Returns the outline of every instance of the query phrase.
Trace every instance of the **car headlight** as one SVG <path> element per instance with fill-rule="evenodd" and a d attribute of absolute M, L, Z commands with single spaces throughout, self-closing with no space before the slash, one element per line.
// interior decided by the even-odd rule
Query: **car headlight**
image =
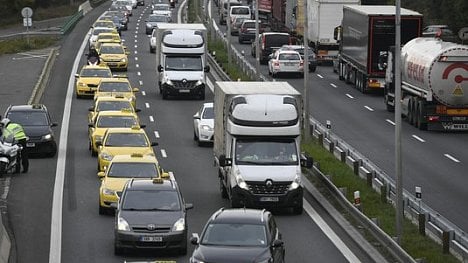
<path fill-rule="evenodd" d="M 152 25 L 148 23 L 146 25 L 147 28 L 152 28 Z"/>
<path fill-rule="evenodd" d="M 214 129 L 208 125 L 203 125 L 202 124 L 201 129 L 207 131 L 211 131 Z"/>
<path fill-rule="evenodd" d="M 296 176 L 293 182 L 290 184 L 289 189 L 290 190 L 294 190 L 300 187 L 301 185 L 301 178 L 300 174 L 296 174 Z"/>
<path fill-rule="evenodd" d="M 241 176 L 237 175 L 236 178 L 237 185 L 241 188 L 246 190 L 250 190 L 249 189 L 247 184 Z"/>
<path fill-rule="evenodd" d="M 51 140 L 52 139 L 52 135 L 51 134 L 47 134 L 41 137 L 43 138 L 41 139 L 46 140 Z"/>
<path fill-rule="evenodd" d="M 87 84 L 82 82 L 78 82 L 78 86 L 85 87 L 87 86 Z"/>
<path fill-rule="evenodd" d="M 130 228 L 128 222 L 123 218 L 119 216 L 118 219 L 117 225 L 117 229 L 120 231 L 130 231 Z"/>
<path fill-rule="evenodd" d="M 126 58 L 122 58 L 121 61 L 121 62 L 125 63 L 126 62 Z"/>
<path fill-rule="evenodd" d="M 100 154 L 100 158 L 107 161 L 111 161 L 113 158 L 113 156 L 107 153 L 104 152 Z"/>
<path fill-rule="evenodd" d="M 203 85 L 203 81 L 202 80 L 198 80 L 195 85 L 198 86 Z"/>
<path fill-rule="evenodd" d="M 204 261 L 197 259 L 192 257 L 191 259 L 190 257 L 190 263 L 204 263 Z"/>
<path fill-rule="evenodd" d="M 175 222 L 172 228 L 172 231 L 181 231 L 185 230 L 185 219 L 183 218 L 181 218 Z"/>
<path fill-rule="evenodd" d="M 169 79 L 168 78 L 166 75 L 164 79 L 165 80 L 165 84 L 168 85 L 173 86 L 173 82 Z"/>
<path fill-rule="evenodd" d="M 107 188 L 103 188 L 102 191 L 103 195 L 113 196 L 116 195 L 116 191 L 112 189 Z"/>

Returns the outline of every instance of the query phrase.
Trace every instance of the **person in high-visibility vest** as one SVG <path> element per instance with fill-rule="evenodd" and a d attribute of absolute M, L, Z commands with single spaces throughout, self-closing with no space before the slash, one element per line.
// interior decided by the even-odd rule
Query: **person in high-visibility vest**
<path fill-rule="evenodd" d="M 29 167 L 28 152 L 26 144 L 28 138 L 23 128 L 20 124 L 11 122 L 8 118 L 5 118 L 0 121 L 0 124 L 2 128 L 2 136 L 5 138 L 13 138 L 22 146 L 21 157 L 21 161 L 23 168 L 23 173 L 27 172 Z"/>

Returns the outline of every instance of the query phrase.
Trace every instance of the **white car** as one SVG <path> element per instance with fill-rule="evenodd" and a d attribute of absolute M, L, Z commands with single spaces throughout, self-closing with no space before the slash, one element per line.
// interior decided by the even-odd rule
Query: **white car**
<path fill-rule="evenodd" d="M 194 140 L 198 142 L 198 145 L 202 145 L 204 143 L 213 142 L 214 126 L 214 113 L 213 102 L 205 103 L 202 106 L 193 117 L 194 129 Z"/>
<path fill-rule="evenodd" d="M 117 0 L 117 1 L 112 4 L 112 5 L 121 6 L 125 6 L 128 11 L 129 16 L 132 16 L 133 5 L 131 1 L 127 0 Z"/>
<path fill-rule="evenodd" d="M 272 77 L 276 77 L 280 73 L 295 74 L 299 74 L 302 78 L 304 75 L 304 65 L 303 60 L 299 52 L 292 50 L 277 50 L 269 56 L 268 67 L 269 73 Z"/>
<path fill-rule="evenodd" d="M 132 6 L 133 9 L 137 8 L 138 2 L 137 4 L 137 0 L 131 0 Z"/>
<path fill-rule="evenodd" d="M 171 8 L 170 8 L 169 4 L 155 4 L 154 6 L 153 4 L 152 13 L 154 14 L 158 14 L 162 15 L 171 16 L 172 14 Z"/>
<path fill-rule="evenodd" d="M 150 37 L 149 42 L 150 53 L 155 53 L 156 49 L 156 44 L 157 46 L 156 39 L 156 32 L 157 32 L 154 28 Z"/>

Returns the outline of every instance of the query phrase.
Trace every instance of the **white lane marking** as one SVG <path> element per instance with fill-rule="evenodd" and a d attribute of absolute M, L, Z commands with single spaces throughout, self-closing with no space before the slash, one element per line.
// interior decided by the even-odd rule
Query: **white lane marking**
<path fill-rule="evenodd" d="M 144 96 L 146 96 L 146 92 L 145 91 L 141 91 L 141 94 Z"/>
<path fill-rule="evenodd" d="M 346 92 L 346 96 L 351 99 L 355 98 L 351 95 L 347 93 Z"/>
<path fill-rule="evenodd" d="M 395 122 L 391 121 L 393 120 L 386 119 L 386 122 L 390 123 L 391 125 L 395 126 Z"/>
<path fill-rule="evenodd" d="M 140 23 L 138 22 L 137 21 L 136 26 L 139 26 Z M 140 18 L 141 18 L 141 17 L 140 16 Z"/>
<path fill-rule="evenodd" d="M 139 47 L 137 46 L 139 45 L 134 45 L 135 48 Z"/>
<path fill-rule="evenodd" d="M 139 64 L 134 65 L 137 67 L 135 68 L 139 68 Z"/>
<path fill-rule="evenodd" d="M 135 61 L 138 61 L 138 57 L 135 57 Z"/>
<path fill-rule="evenodd" d="M 66 95 L 60 135 L 57 162 L 53 194 L 51 218 L 50 239 L 49 259 L 49 263 L 54 263 L 61 262 L 62 226 L 63 193 L 64 191 L 64 182 L 66 166 L 67 149 L 69 126 L 75 81 L 75 72 L 77 72 L 78 66 L 83 54 L 85 48 L 88 42 L 89 35 L 89 31 L 82 43 L 73 63 L 68 83 L 68 87 Z"/>
<path fill-rule="evenodd" d="M 154 120 L 153 116 L 149 116 L 149 118 L 150 122 L 154 122 Z"/>
<path fill-rule="evenodd" d="M 141 86 L 143 85 L 143 81 L 140 80 L 139 83 L 140 87 Z"/>
<path fill-rule="evenodd" d="M 331 86 L 335 88 L 337 88 L 337 86 L 335 84 L 331 83 L 330 84 Z"/>
<path fill-rule="evenodd" d="M 138 23 L 142 20 L 138 19 L 137 22 Z M 142 18 L 142 16 L 139 17 Z"/>
<path fill-rule="evenodd" d="M 134 32 L 137 32 L 139 28 L 140 27 L 136 26 L 136 31 Z"/>
<path fill-rule="evenodd" d="M 373 109 L 372 108 L 368 106 L 364 106 L 366 109 L 372 112 L 375 110 Z"/>
<path fill-rule="evenodd" d="M 137 38 L 138 36 L 136 33 L 134 37 Z"/>
<path fill-rule="evenodd" d="M 155 136 L 156 138 L 160 138 L 159 132 L 158 131 L 154 131 Z"/>
<path fill-rule="evenodd" d="M 322 79 L 324 78 L 322 75 L 318 74 L 317 75 L 318 77 Z"/>
<path fill-rule="evenodd" d="M 150 104 L 149 103 L 145 103 L 145 107 L 148 108 L 150 108 Z"/>
<path fill-rule="evenodd" d="M 3 183 L 4 184 L 3 189 L 3 195 L 2 193 L 1 199 L 6 201 L 6 200 L 8 196 L 10 184 L 11 178 L 9 175 L 8 177 L 6 177 Z"/>
<path fill-rule="evenodd" d="M 141 76 L 141 72 L 137 72 L 137 75 L 140 76 Z"/>
<path fill-rule="evenodd" d="M 453 161 L 457 163 L 460 163 L 460 161 L 454 157 L 449 154 L 444 154 L 444 156 Z"/>
<path fill-rule="evenodd" d="M 311 205 L 304 199 L 304 204 L 303 202 L 304 209 L 309 215 L 311 218 L 322 231 L 336 247 L 343 255 L 349 262 L 360 262 L 359 258 L 354 254 L 338 236 L 330 227 Z"/>
<path fill-rule="evenodd" d="M 208 78 L 206 78 L 207 84 L 209 88 L 213 93 L 214 91 L 214 86 L 210 79 Z"/>
<path fill-rule="evenodd" d="M 163 158 L 167 158 L 167 154 L 165 150 L 166 149 L 161 149 L 160 152 L 161 150 L 161 154 Z"/>
<path fill-rule="evenodd" d="M 423 143 L 425 142 L 425 140 L 416 135 L 412 135 L 412 137 L 419 141 Z"/>
<path fill-rule="evenodd" d="M 138 54 L 138 53 L 135 49 L 134 54 Z"/>
<path fill-rule="evenodd" d="M 135 39 L 134 42 L 137 43 L 138 41 L 138 39 Z"/>

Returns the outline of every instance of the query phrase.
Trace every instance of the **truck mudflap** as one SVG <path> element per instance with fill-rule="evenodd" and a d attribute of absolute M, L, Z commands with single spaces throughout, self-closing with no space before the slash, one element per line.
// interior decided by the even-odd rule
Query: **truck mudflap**
<path fill-rule="evenodd" d="M 303 192 L 303 187 L 288 191 L 284 194 L 281 195 L 255 194 L 250 191 L 241 188 L 236 186 L 232 188 L 231 197 L 232 203 L 239 207 L 262 208 L 284 208 L 302 206 Z"/>

